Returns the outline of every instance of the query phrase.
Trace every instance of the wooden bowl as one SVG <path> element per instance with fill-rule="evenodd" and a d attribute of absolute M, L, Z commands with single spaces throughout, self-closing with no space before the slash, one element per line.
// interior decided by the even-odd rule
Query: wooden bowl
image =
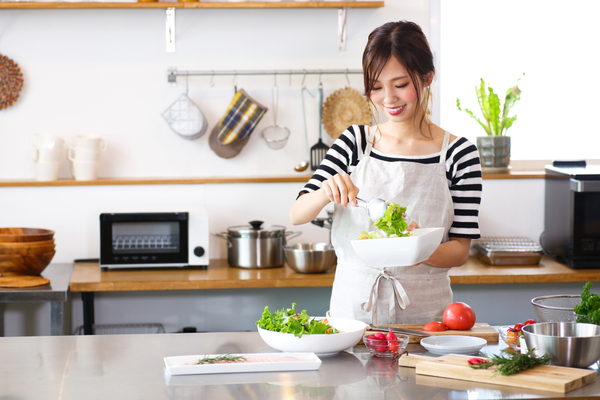
<path fill-rule="evenodd" d="M 32 242 L 49 240 L 53 238 L 55 232 L 51 230 L 34 228 L 27 228 L 10 227 L 6 228 L 0 228 L 0 242 Z"/>
<path fill-rule="evenodd" d="M 54 238 L 50 240 L 30 242 L 0 242 L 0 248 L 34 248 L 41 247 L 54 246 L 55 244 Z"/>
<path fill-rule="evenodd" d="M 50 246 L 30 247 L 0 247 L 0 254 L 5 255 L 34 255 L 38 254 L 51 252 L 55 251 L 55 245 L 48 245 Z"/>
<path fill-rule="evenodd" d="M 52 252 L 43 253 L 35 255 L 6 255 L 0 254 L 0 275 L 5 276 L 23 275 L 36 276 L 40 275 L 43 271 L 50 263 L 55 254 L 53 250 Z"/>

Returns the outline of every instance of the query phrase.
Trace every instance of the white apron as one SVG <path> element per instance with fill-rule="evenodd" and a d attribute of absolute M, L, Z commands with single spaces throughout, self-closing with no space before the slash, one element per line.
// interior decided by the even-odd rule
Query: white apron
<path fill-rule="evenodd" d="M 358 238 L 362 230 L 370 231 L 372 223 L 363 208 L 349 206 L 345 208 L 336 204 L 333 219 L 331 239 L 338 259 L 331 300 L 329 315 L 359 320 L 375 324 L 419 324 L 436 320 L 441 321 L 444 309 L 452 302 L 452 292 L 447 268 L 434 267 L 424 263 L 417 266 L 376 268 L 362 261 L 355 252 L 350 240 Z M 453 203 L 448 186 L 446 174 L 446 155 L 450 134 L 445 131 L 439 164 L 423 164 L 403 161 L 387 162 L 370 157 L 375 129 L 371 128 L 365 153 L 350 176 L 355 185 L 360 189 L 359 196 L 367 201 L 376 198 L 382 198 L 407 208 L 407 222 L 416 221 L 420 228 L 445 227 L 443 242 L 449 241 L 448 233 L 453 221 L 454 214 Z"/>

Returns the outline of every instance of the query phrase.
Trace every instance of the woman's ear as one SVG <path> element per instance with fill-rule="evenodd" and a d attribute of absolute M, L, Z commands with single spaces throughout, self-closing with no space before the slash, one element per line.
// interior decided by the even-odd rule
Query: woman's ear
<path fill-rule="evenodd" d="M 434 72 L 432 71 L 426 75 L 425 83 L 425 87 L 429 87 L 432 83 L 434 78 Z"/>

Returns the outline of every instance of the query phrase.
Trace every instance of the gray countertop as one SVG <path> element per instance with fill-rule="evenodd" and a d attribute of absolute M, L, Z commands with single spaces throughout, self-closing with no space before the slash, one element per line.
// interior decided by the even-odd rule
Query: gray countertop
<path fill-rule="evenodd" d="M 269 373 L 252 373 L 170 376 L 165 371 L 163 358 L 168 356 L 241 353 L 266 353 L 275 351 L 266 345 L 255 331 L 238 333 L 210 333 L 21 337 L 0 337 L 0 398 L 25 400 L 54 399 L 66 400 L 125 399 L 157 400 L 162 399 L 345 399 L 448 399 L 513 399 L 600 398 L 600 381 L 563 395 L 555 393 L 415 375 L 414 369 L 401 367 L 394 369 L 389 360 L 369 357 L 364 346 L 358 346 L 333 356 L 322 358 L 322 366 L 316 371 Z M 484 347 L 483 352 L 498 352 L 499 345 Z M 408 351 L 424 351 L 419 345 L 410 345 Z"/>

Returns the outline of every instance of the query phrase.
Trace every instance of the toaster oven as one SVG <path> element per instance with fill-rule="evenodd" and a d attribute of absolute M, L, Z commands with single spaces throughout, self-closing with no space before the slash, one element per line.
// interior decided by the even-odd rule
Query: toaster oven
<path fill-rule="evenodd" d="M 546 166 L 545 173 L 545 229 L 539 242 L 548 253 L 565 262 L 573 269 L 600 268 L 600 165 L 586 165 L 585 161 L 577 162 L 555 162 L 550 166 Z"/>
<path fill-rule="evenodd" d="M 99 262 L 102 270 L 117 268 L 180 267 L 198 267 L 204 269 L 209 265 L 209 232 L 207 212 L 201 207 L 171 208 L 159 208 L 155 207 L 147 208 L 135 207 L 104 209 L 100 215 L 100 253 Z"/>

